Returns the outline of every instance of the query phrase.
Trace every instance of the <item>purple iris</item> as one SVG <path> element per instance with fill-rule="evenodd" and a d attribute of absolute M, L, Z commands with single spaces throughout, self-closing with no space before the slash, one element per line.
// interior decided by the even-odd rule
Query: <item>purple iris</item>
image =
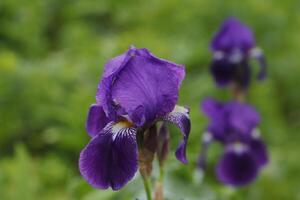
<path fill-rule="evenodd" d="M 251 69 L 249 65 L 249 59 L 252 58 L 256 59 L 261 67 L 258 75 L 258 79 L 263 79 L 266 75 L 266 63 L 261 49 L 257 48 L 255 44 L 255 39 L 251 30 L 251 29 L 233 17 L 229 17 L 229 18 L 225 20 L 221 26 L 219 31 L 216 33 L 211 42 L 211 49 L 213 53 L 213 59 L 211 65 L 211 72 L 213 75 L 216 82 L 219 86 L 226 86 L 232 82 L 244 88 L 248 87 L 250 82 L 251 74 Z"/>
<path fill-rule="evenodd" d="M 183 135 L 183 139 L 178 146 L 176 153 L 177 159 L 184 163 L 187 163 L 186 155 L 185 151 L 190 130 L 190 122 L 188 113 L 188 109 L 176 105 L 178 97 L 178 92 L 185 75 L 185 67 L 156 57 L 146 49 L 138 49 L 134 47 L 130 47 L 125 53 L 110 60 L 106 63 L 102 79 L 99 84 L 96 96 L 96 103 L 91 106 L 87 118 L 86 127 L 88 134 L 92 137 L 90 142 L 82 151 L 80 155 L 79 164 L 80 171 L 82 175 L 92 186 L 102 189 L 106 189 L 110 187 L 114 190 L 120 189 L 129 181 L 133 178 L 138 168 L 138 155 L 137 136 L 143 134 L 159 121 L 171 122 L 179 127 Z"/>
<path fill-rule="evenodd" d="M 213 141 L 217 141 L 224 145 L 224 152 L 216 168 L 216 172 L 219 180 L 226 184 L 234 186 L 242 186 L 250 183 L 256 178 L 260 170 L 268 161 L 268 156 L 265 144 L 263 142 L 260 138 L 257 126 L 260 121 L 260 117 L 253 107 L 249 105 L 235 101 L 224 103 L 218 102 L 213 99 L 205 99 L 202 103 L 202 111 L 210 118 L 210 122 L 207 128 L 207 131 L 204 135 L 203 142 L 203 149 L 199 159 L 199 168 L 205 168 L 205 158 L 208 145 Z"/>

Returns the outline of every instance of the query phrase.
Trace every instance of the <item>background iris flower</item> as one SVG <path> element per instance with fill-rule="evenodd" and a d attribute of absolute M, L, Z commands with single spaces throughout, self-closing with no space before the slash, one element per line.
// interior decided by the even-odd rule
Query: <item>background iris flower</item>
<path fill-rule="evenodd" d="M 198 162 L 200 169 L 205 167 L 207 149 L 209 144 L 214 141 L 220 142 L 224 148 L 224 152 L 219 161 L 216 168 L 216 173 L 219 180 L 226 184 L 234 186 L 242 186 L 248 184 L 256 178 L 260 169 L 268 163 L 268 154 L 265 145 L 261 139 L 257 127 L 260 121 L 260 116 L 253 107 L 247 104 L 234 101 L 227 102 L 225 103 L 219 102 L 213 99 L 205 99 L 202 103 L 202 111 L 209 117 L 210 121 L 203 139 L 203 149 Z"/>
<path fill-rule="evenodd" d="M 252 69 L 251 69 L 249 61 L 252 58 L 256 59 L 260 66 L 260 70 L 258 74 L 258 79 L 263 79 L 266 75 L 266 63 L 264 57 L 260 48 L 256 47 L 255 40 L 251 29 L 242 23 L 234 17 L 230 17 L 225 20 L 218 31 L 214 36 L 211 42 L 211 49 L 213 53 L 213 59 L 211 63 L 211 72 L 216 82 L 220 86 L 226 86 L 231 83 L 233 83 L 243 88 L 247 88 L 250 82 L 251 74 Z"/>

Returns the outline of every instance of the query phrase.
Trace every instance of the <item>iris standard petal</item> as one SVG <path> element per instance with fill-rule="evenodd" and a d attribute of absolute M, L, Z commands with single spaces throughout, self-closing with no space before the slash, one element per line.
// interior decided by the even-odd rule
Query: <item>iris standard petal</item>
<path fill-rule="evenodd" d="M 179 65 L 156 58 L 149 53 L 146 49 L 136 49 L 135 53 L 119 73 L 117 77 L 114 81 L 111 90 L 113 102 L 124 109 L 128 113 L 129 117 L 137 126 L 141 126 L 145 124 L 151 124 L 154 120 L 163 116 L 172 111 L 177 101 L 178 95 L 178 90 L 184 76 L 184 70 L 183 66 Z"/>
<path fill-rule="evenodd" d="M 210 118 L 210 122 L 207 128 L 207 132 L 208 130 L 212 135 L 214 139 L 220 141 L 224 141 L 226 135 L 227 127 L 226 114 L 224 111 L 224 104 L 215 100 L 212 98 L 207 98 L 202 101 L 201 106 L 202 111 Z"/>
<path fill-rule="evenodd" d="M 211 43 L 211 47 L 213 51 L 221 51 L 230 53 L 231 52 L 237 49 L 245 53 L 255 46 L 255 40 L 252 32 L 250 28 L 245 25 L 235 18 L 233 17 L 229 17 L 228 19 L 224 21 L 220 29 L 215 35 Z"/>
<path fill-rule="evenodd" d="M 200 108 L 201 106 L 201 109 L 208 117 L 212 119 L 213 118 L 218 118 L 220 116 L 220 112 L 222 112 L 223 106 L 223 104 L 212 98 L 205 98 L 201 103 Z"/>
<path fill-rule="evenodd" d="M 130 123 L 124 121 L 116 123 L 111 122 L 97 135 L 89 143 L 81 152 L 79 162 L 79 168 L 82 175 L 88 182 L 88 183 L 97 188 L 104 189 L 110 187 L 114 190 L 117 190 L 124 186 L 126 183 L 132 179 L 138 169 L 137 160 L 136 128 L 131 127 Z"/>
<path fill-rule="evenodd" d="M 240 149 L 232 148 L 232 149 L 225 151 L 225 152 L 221 158 L 216 168 L 216 172 L 219 180 L 224 183 L 233 186 L 243 186 L 248 184 L 253 181 L 256 177 L 258 173 L 259 168 L 256 161 L 251 152 L 247 149 Z"/>
<path fill-rule="evenodd" d="M 101 106 L 97 104 L 93 104 L 90 108 L 88 114 L 86 125 L 86 129 L 88 133 L 91 137 L 93 137 L 101 131 L 106 125 L 109 122 L 104 111 L 103 110 L 102 106 Z"/>
<path fill-rule="evenodd" d="M 251 134 L 252 130 L 257 126 L 260 121 L 260 117 L 258 113 L 256 112 L 255 108 L 247 104 L 233 101 L 226 104 L 226 110 L 229 114 L 227 116 L 228 122 L 232 128 L 242 134 Z"/>
<path fill-rule="evenodd" d="M 163 120 L 174 124 L 180 129 L 182 134 L 183 134 L 183 138 L 179 144 L 176 151 L 176 158 L 183 163 L 187 164 L 186 163 L 188 162 L 186 156 L 186 148 L 189 135 L 191 126 L 189 116 L 189 111 L 187 108 L 180 106 L 178 106 L 176 105 L 172 112 L 163 117 Z"/>
<path fill-rule="evenodd" d="M 123 68 L 131 58 L 133 54 L 134 54 L 136 49 L 134 47 L 130 47 L 125 53 L 115 57 L 110 60 L 105 64 L 104 71 L 102 78 L 98 86 L 98 88 L 96 96 L 97 103 L 102 105 L 104 110 L 106 114 L 109 118 L 111 120 L 116 120 L 117 116 L 117 112 L 114 105 L 111 95 L 111 89 L 112 85 L 118 74 Z"/>

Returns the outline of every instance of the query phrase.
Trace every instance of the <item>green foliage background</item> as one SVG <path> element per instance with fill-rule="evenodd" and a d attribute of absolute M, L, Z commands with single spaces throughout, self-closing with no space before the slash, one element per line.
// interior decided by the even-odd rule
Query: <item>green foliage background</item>
<path fill-rule="evenodd" d="M 118 200 L 144 198 L 142 184 L 139 176 L 119 192 L 94 190 L 80 177 L 77 165 L 79 152 L 89 140 L 84 128 L 87 111 L 90 105 L 94 100 L 97 84 L 101 76 L 103 65 L 108 59 L 124 52 L 130 44 L 140 47 L 148 47 L 155 55 L 186 65 L 187 74 L 180 93 L 180 104 L 189 105 L 191 109 L 192 130 L 188 148 L 189 165 L 185 166 L 181 164 L 171 155 L 167 163 L 166 196 L 171 200 L 202 200 L 248 200 L 256 199 L 289 200 L 300 199 L 300 163 L 299 159 L 300 97 L 299 87 L 300 83 L 300 2 L 296 0 L 243 0 L 222 1 L 216 0 L 164 0 L 145 1 L 139 0 L 81 0 L 0 0 L 0 200 L 33 200 L 40 199 L 71 200 L 75 199 L 92 200 Z M 271 162 L 263 171 L 255 183 L 245 188 L 235 189 L 223 186 L 216 179 L 213 168 L 221 152 L 220 145 L 213 145 L 209 153 L 209 170 L 204 176 L 195 170 L 195 164 L 200 148 L 200 142 L 207 120 L 199 110 L 199 102 L 206 96 L 212 96 L 225 100 L 230 96 L 224 91 L 216 88 L 208 72 L 208 67 L 211 56 L 208 46 L 212 35 L 222 21 L 229 16 L 236 16 L 254 29 L 258 45 L 264 49 L 269 65 L 268 79 L 262 83 L 254 83 L 250 89 L 249 102 L 256 106 L 263 119 L 260 128 L 269 148 Z M 172 155 L 180 136 L 178 130 L 170 125 L 172 133 Z M 158 174 L 155 170 L 154 177 Z"/>

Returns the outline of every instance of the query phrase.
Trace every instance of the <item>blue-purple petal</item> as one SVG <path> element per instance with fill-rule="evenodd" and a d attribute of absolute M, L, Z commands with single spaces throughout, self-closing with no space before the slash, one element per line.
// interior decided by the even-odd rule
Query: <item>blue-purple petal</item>
<path fill-rule="evenodd" d="M 127 52 L 110 60 L 105 66 L 105 69 L 103 77 L 98 87 L 97 96 L 96 95 L 97 102 L 101 102 L 104 110 L 109 119 L 116 121 L 119 110 L 124 111 L 126 116 L 129 116 L 130 120 L 137 126 L 141 126 L 146 123 L 150 124 L 156 119 L 165 115 L 171 111 L 177 102 L 179 87 L 185 75 L 184 67 L 182 66 L 156 57 L 146 49 L 138 49 L 132 46 Z"/>
<path fill-rule="evenodd" d="M 223 103 L 210 98 L 208 98 L 203 100 L 202 105 L 201 103 L 202 111 L 210 118 L 210 122 L 207 128 L 208 131 L 211 132 L 214 138 L 215 139 L 222 142 L 229 141 L 229 142 L 234 140 L 241 139 L 246 136 L 250 138 L 251 133 L 254 129 L 260 122 L 260 115 L 256 112 L 255 108 L 247 104 L 234 101 Z"/>
<path fill-rule="evenodd" d="M 233 102 L 226 103 L 225 112 L 230 113 L 227 115 L 228 123 L 230 124 L 231 128 L 240 133 L 245 134 L 251 134 L 252 130 L 258 125 L 260 121 L 260 117 L 258 113 L 256 112 L 255 108 L 247 104 L 233 101 Z"/>
<path fill-rule="evenodd" d="M 261 167 L 265 166 L 268 162 L 269 158 L 268 159 L 268 154 L 266 146 L 261 139 L 253 139 L 252 141 L 251 139 L 249 146 L 252 152 L 252 153 L 256 160 L 259 166 Z"/>
<path fill-rule="evenodd" d="M 258 174 L 259 168 L 257 164 L 256 160 L 251 152 L 252 151 L 246 150 L 242 151 L 238 151 L 231 149 L 233 150 L 226 151 L 222 157 L 221 158 L 216 168 L 216 172 L 219 180 L 225 184 L 238 187 L 239 186 L 243 186 L 248 184 L 255 180 Z"/>
<path fill-rule="evenodd" d="M 98 88 L 96 96 L 97 103 L 102 105 L 104 110 L 106 114 L 110 120 L 116 120 L 117 118 L 117 112 L 115 108 L 111 93 L 111 90 L 113 83 L 117 76 L 120 71 L 124 68 L 127 63 L 132 57 L 131 55 L 133 55 L 135 51 L 135 47 L 130 47 L 125 53 L 115 57 L 110 60 L 105 64 L 104 71 L 102 78 L 98 86 Z"/>
<path fill-rule="evenodd" d="M 230 53 L 238 49 L 239 50 L 245 53 L 255 46 L 255 40 L 252 32 L 250 28 L 245 25 L 235 18 L 234 17 L 230 17 L 224 21 L 220 29 L 215 35 L 211 43 L 211 47 L 213 51 L 221 51 L 225 52 Z"/>
<path fill-rule="evenodd" d="M 88 133 L 91 137 L 93 137 L 99 133 L 106 125 L 109 122 L 104 111 L 103 110 L 102 106 L 95 104 L 93 104 L 90 108 L 88 114 L 86 125 L 86 129 Z"/>
<path fill-rule="evenodd" d="M 136 135 L 136 129 L 130 126 L 129 122 L 122 122 L 114 123 L 110 122 L 98 135 L 96 135 L 82 151 L 80 155 L 79 164 L 79 168 L 82 175 L 93 187 L 101 189 L 106 189 L 110 186 L 113 190 L 117 190 L 123 187 L 126 183 L 132 179 L 138 169 L 137 158 L 137 147 L 135 133 Z"/>
<path fill-rule="evenodd" d="M 172 112 L 167 115 L 164 118 L 163 116 L 163 120 L 174 124 L 180 129 L 182 134 L 183 134 L 183 138 L 180 142 L 175 153 L 177 159 L 183 163 L 185 164 L 188 162 L 186 156 L 186 148 L 190 131 L 191 126 L 189 116 L 189 111 L 187 108 L 179 106 L 175 106 L 175 107 Z"/>
<path fill-rule="evenodd" d="M 147 124 L 151 124 L 154 120 L 163 116 L 172 111 L 178 99 L 178 90 L 184 76 L 184 67 L 179 65 L 159 59 L 153 56 L 145 49 L 136 49 L 136 52 L 119 73 L 112 86 L 112 98 L 114 103 L 124 108 L 130 118 L 138 127 Z"/>

